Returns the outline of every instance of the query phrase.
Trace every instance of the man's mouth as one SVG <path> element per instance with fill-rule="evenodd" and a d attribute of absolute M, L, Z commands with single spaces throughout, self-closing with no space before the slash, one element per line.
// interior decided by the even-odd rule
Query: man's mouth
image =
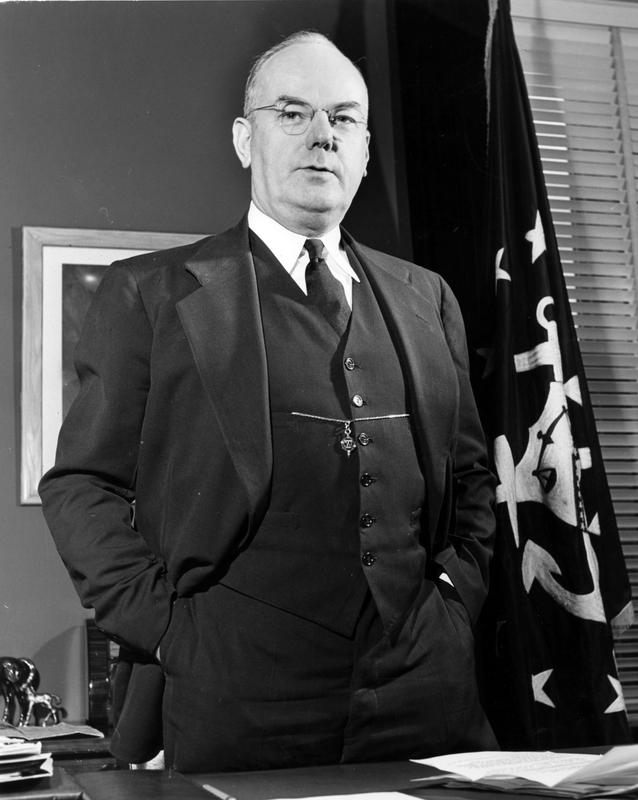
<path fill-rule="evenodd" d="M 303 169 L 312 171 L 316 172 L 329 173 L 333 173 L 333 170 L 329 169 L 328 167 L 315 165 L 307 165 L 309 166 L 303 167 Z"/>

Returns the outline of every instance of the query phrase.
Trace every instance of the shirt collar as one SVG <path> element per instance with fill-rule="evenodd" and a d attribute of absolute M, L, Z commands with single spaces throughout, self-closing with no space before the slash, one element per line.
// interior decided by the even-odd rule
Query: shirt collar
<path fill-rule="evenodd" d="M 303 251 L 303 246 L 307 237 L 289 230 L 257 208 L 255 204 L 251 202 L 248 214 L 248 226 L 264 243 L 271 251 L 287 271 L 291 273 Z M 345 251 L 341 245 L 341 232 L 338 225 L 326 234 L 319 237 L 330 255 L 334 260 L 349 276 L 358 281 L 358 277 L 350 265 Z"/>

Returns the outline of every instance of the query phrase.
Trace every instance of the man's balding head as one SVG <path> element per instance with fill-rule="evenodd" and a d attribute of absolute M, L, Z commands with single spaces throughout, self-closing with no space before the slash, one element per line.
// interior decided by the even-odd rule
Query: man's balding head
<path fill-rule="evenodd" d="M 265 53 L 256 60 L 247 83 L 244 117 L 236 119 L 233 130 L 235 147 L 243 166 L 251 169 L 252 199 L 261 210 L 291 230 L 310 236 L 321 235 L 341 222 L 358 188 L 367 164 L 369 135 L 366 125 L 368 106 L 367 88 L 358 68 L 326 37 L 314 32 L 304 31 L 293 35 Z M 287 123 L 298 117 L 307 108 L 307 127 L 300 131 Z"/>

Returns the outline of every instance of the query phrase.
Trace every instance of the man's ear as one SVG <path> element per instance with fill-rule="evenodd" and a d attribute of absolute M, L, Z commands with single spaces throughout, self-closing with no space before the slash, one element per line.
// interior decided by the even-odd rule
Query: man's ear
<path fill-rule="evenodd" d="M 251 151 L 250 147 L 251 131 L 251 124 L 247 119 L 239 117 L 233 122 L 233 143 L 238 157 L 242 165 L 245 169 L 249 167 L 251 162 Z"/>
<path fill-rule="evenodd" d="M 370 157 L 370 152 L 369 148 L 370 140 L 371 136 L 369 130 L 366 133 L 366 146 L 365 163 L 364 174 L 363 172 L 364 177 L 367 176 L 367 167 Z"/>

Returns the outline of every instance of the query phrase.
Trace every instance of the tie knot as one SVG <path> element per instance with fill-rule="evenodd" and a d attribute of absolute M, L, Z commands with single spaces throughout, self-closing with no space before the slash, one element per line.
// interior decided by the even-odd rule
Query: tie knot
<path fill-rule="evenodd" d="M 307 239 L 304 244 L 304 248 L 308 251 L 311 260 L 318 259 L 322 259 L 323 257 L 324 246 L 322 241 L 319 239 Z"/>

